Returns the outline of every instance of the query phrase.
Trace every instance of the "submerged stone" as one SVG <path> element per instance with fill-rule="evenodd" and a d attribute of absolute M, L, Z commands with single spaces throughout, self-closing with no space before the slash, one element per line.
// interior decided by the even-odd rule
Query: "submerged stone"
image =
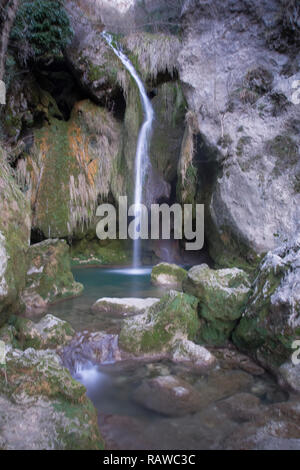
<path fill-rule="evenodd" d="M 216 359 L 214 355 L 205 348 L 191 341 L 184 339 L 186 340 L 179 340 L 175 342 L 172 353 L 172 361 L 180 363 L 186 363 L 193 366 L 197 368 L 212 366 L 216 363 Z"/>
<path fill-rule="evenodd" d="M 170 416 L 180 416 L 197 411 L 201 402 L 199 393 L 188 383 L 183 380 L 173 376 L 163 376 L 144 381 L 137 389 L 134 394 L 134 400 L 141 404 L 147 408 L 162 414 Z"/>

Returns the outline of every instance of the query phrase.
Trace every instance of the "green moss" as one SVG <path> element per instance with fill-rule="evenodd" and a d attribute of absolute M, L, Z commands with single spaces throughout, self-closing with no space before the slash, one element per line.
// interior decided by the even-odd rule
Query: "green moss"
<path fill-rule="evenodd" d="M 266 144 L 266 149 L 268 153 L 278 158 L 278 164 L 280 168 L 284 168 L 287 164 L 291 165 L 295 165 L 299 160 L 299 151 L 298 146 L 290 136 L 286 135 L 278 135 L 273 139 L 269 140 Z"/>
<path fill-rule="evenodd" d="M 59 413 L 62 413 L 68 420 L 68 424 L 61 427 L 57 429 L 60 443 L 61 442 L 64 450 L 104 450 L 104 441 L 99 432 L 97 421 L 97 413 L 90 400 L 85 399 L 84 402 L 78 405 L 72 404 L 65 400 L 60 400 L 52 404 L 54 410 Z"/>
<path fill-rule="evenodd" d="M 242 136 L 239 140 L 237 144 L 236 153 L 238 156 L 242 156 L 244 152 L 244 146 L 249 145 L 251 142 L 251 137 L 247 136 Z"/>
<path fill-rule="evenodd" d="M 298 339 L 296 330 L 291 327 L 285 317 L 286 313 L 280 310 L 275 312 L 271 302 L 271 298 L 280 284 L 285 273 L 289 268 L 288 263 L 273 268 L 273 266 L 261 267 L 257 274 L 253 293 L 248 302 L 248 306 L 244 315 L 233 333 L 233 341 L 240 349 L 247 352 L 263 361 L 268 365 L 276 367 L 290 358 L 293 351 L 291 347 L 293 340 Z"/>
<path fill-rule="evenodd" d="M 72 265 L 80 265 L 87 264 L 94 265 L 92 264 L 111 265 L 130 265 L 132 261 L 132 247 L 130 242 L 118 240 L 103 241 L 97 240 L 90 240 L 86 238 L 82 240 L 74 243 L 71 248 Z"/>
<path fill-rule="evenodd" d="M 124 349 L 135 354 L 148 353 L 158 353 L 167 350 L 171 347 L 173 341 L 178 335 L 185 336 L 190 340 L 194 340 L 197 334 L 199 327 L 199 320 L 197 314 L 197 309 L 198 301 L 195 297 L 177 292 L 172 291 L 167 294 L 157 303 L 151 307 L 147 313 L 132 318 L 126 321 L 120 333 L 120 346 Z"/>
<path fill-rule="evenodd" d="M 188 276 L 183 282 L 183 290 L 187 293 L 196 296 L 199 300 L 199 316 L 201 320 L 201 327 L 199 331 L 198 338 L 201 342 L 220 346 L 226 342 L 235 326 L 237 321 L 241 316 L 249 296 L 250 285 L 248 277 L 245 272 L 236 269 L 230 270 L 212 270 L 206 264 L 193 268 L 188 272 Z"/>

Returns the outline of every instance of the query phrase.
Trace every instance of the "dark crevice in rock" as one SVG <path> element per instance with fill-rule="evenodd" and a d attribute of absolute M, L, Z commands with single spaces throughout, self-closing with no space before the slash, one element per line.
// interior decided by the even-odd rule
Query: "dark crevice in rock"
<path fill-rule="evenodd" d="M 33 245 L 41 242 L 45 240 L 46 238 L 41 230 L 37 228 L 32 228 L 31 231 L 30 245 Z"/>
<path fill-rule="evenodd" d="M 164 72 L 159 72 L 155 78 L 155 79 L 152 78 L 147 80 L 146 84 L 147 84 L 148 91 L 149 90 L 154 89 L 160 85 L 170 82 L 175 82 L 180 79 L 179 78 L 179 74 L 177 70 L 175 69 L 171 75 L 167 70 Z"/>
<path fill-rule="evenodd" d="M 87 93 L 79 87 L 65 60 L 60 60 L 58 61 L 54 61 L 49 64 L 40 63 L 35 67 L 33 72 L 36 79 L 42 89 L 50 93 L 50 94 L 55 100 L 64 120 L 68 120 L 75 103 L 85 99 L 88 97 Z M 54 116 L 56 117 L 61 119 L 61 116 Z"/>

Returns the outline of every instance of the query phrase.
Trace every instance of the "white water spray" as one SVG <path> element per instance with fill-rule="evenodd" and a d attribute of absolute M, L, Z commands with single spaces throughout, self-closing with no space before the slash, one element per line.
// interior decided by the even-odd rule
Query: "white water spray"
<path fill-rule="evenodd" d="M 150 165 L 149 152 L 149 147 L 151 136 L 152 126 L 154 118 L 154 111 L 151 102 L 148 97 L 143 83 L 131 62 L 121 49 L 113 44 L 113 38 L 108 32 L 103 32 L 102 35 L 134 79 L 138 87 L 140 93 L 144 114 L 144 121 L 139 133 L 135 161 L 135 195 L 134 199 L 135 207 L 135 231 L 137 234 L 139 227 L 139 206 L 143 201 L 143 188 L 146 172 Z M 136 268 L 141 265 L 141 243 L 140 239 L 134 240 L 133 265 Z"/>

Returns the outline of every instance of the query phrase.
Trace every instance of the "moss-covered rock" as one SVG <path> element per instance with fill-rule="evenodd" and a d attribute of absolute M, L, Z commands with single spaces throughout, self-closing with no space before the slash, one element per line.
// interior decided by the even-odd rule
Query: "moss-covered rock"
<path fill-rule="evenodd" d="M 22 294 L 22 298 L 28 309 L 41 308 L 54 301 L 60 299 L 78 295 L 82 292 L 83 286 L 75 281 L 70 268 L 69 248 L 65 241 L 56 239 L 54 240 L 49 239 L 45 241 L 31 246 L 28 252 L 29 264 L 26 281 L 26 286 Z"/>
<path fill-rule="evenodd" d="M 27 270 L 27 262 L 26 253 L 29 245 L 30 233 L 30 207 L 24 196 L 20 191 L 15 181 L 12 176 L 11 170 L 7 162 L 7 156 L 0 146 L 0 326 L 2 325 L 9 314 L 18 309 L 19 295 L 25 284 L 25 277 Z"/>
<path fill-rule="evenodd" d="M 80 41 L 80 44 L 72 44 L 67 48 L 66 53 L 68 61 L 72 68 L 74 74 L 81 85 L 96 101 L 104 104 L 110 99 L 114 97 L 123 86 L 125 88 L 129 78 L 122 63 L 117 57 L 96 28 L 94 24 L 86 26 L 89 28 L 88 36 L 88 40 Z"/>
<path fill-rule="evenodd" d="M 156 90 L 156 95 L 152 101 L 155 114 L 155 118 L 150 148 L 150 156 L 152 164 L 164 178 L 167 182 L 172 182 L 175 178 L 177 174 L 177 168 L 181 150 L 181 146 L 184 132 L 184 127 L 186 108 L 186 102 L 183 95 L 180 83 L 177 81 L 172 82 L 168 82 L 158 86 Z"/>
<path fill-rule="evenodd" d="M 48 314 L 36 323 L 28 319 L 22 318 L 16 318 L 11 320 L 14 326 L 10 326 L 16 329 L 15 335 L 23 349 L 31 348 L 40 349 L 54 349 L 65 344 L 70 341 L 75 334 L 75 332 L 69 323 L 53 316 L 54 315 Z"/>
<path fill-rule="evenodd" d="M 272 252 L 268 253 L 261 263 L 253 288 L 253 293 L 249 300 L 247 307 L 239 324 L 235 330 L 233 336 L 235 344 L 261 362 L 264 366 L 275 369 L 284 362 L 290 359 L 293 352 L 292 345 L 293 341 L 300 338 L 300 240 L 297 236 L 292 242 L 283 245 Z"/>
<path fill-rule="evenodd" d="M 42 89 L 33 74 L 27 70 L 25 74 L 23 70 L 17 64 L 12 56 L 8 56 L 7 61 L 6 74 L 5 81 L 7 85 L 7 90 L 6 105 L 1 107 L 0 120 L 2 124 L 5 135 L 12 141 L 18 141 L 18 150 L 20 150 L 20 139 L 22 139 L 22 131 L 40 123 L 53 117 L 62 119 L 62 114 L 59 109 L 55 100 L 47 91 Z M 28 142 L 28 134 L 27 136 L 27 144 Z"/>
<path fill-rule="evenodd" d="M 85 238 L 73 243 L 70 252 L 73 265 L 93 265 L 97 264 L 104 265 L 130 265 L 132 261 L 132 245 L 126 241 L 116 240 L 101 241 L 97 239 L 91 240 Z"/>
<path fill-rule="evenodd" d="M 5 346 L 10 346 L 14 348 L 20 348 L 20 344 L 17 340 L 17 332 L 16 327 L 12 325 L 7 323 L 0 330 L 0 341 L 2 341 L 7 345 Z"/>
<path fill-rule="evenodd" d="M 38 351 L 28 348 L 25 352 L 13 350 L 7 354 L 7 384 L 4 375 L 0 375 L 0 406 L 2 421 L 0 433 L 1 444 L 4 449 L 37 449 L 78 450 L 82 449 L 98 450 L 103 448 L 103 442 L 99 434 L 97 423 L 97 414 L 91 403 L 87 398 L 85 387 L 73 379 L 68 371 L 62 366 L 58 356 L 48 351 Z"/>
<path fill-rule="evenodd" d="M 175 288 L 181 290 L 182 288 L 182 284 L 183 280 L 187 277 L 187 271 L 179 266 L 173 264 L 165 263 L 161 263 L 157 265 L 152 269 L 151 280 L 152 284 L 166 286 Z"/>
<path fill-rule="evenodd" d="M 25 160 L 19 160 L 17 172 L 24 189 L 30 191 L 33 214 L 33 227 L 40 230 L 46 238 L 65 237 L 72 235 L 82 236 L 95 221 L 95 215 L 98 198 L 106 199 L 111 190 L 111 183 L 115 161 L 118 157 L 121 141 L 121 126 L 107 110 L 99 107 L 87 100 L 76 103 L 69 121 L 51 120 L 50 124 L 34 131 L 34 145 L 30 154 Z"/>
<path fill-rule="evenodd" d="M 250 285 L 247 274 L 241 270 L 236 268 L 230 269 L 212 270 L 206 264 L 190 268 L 187 278 L 183 282 L 183 290 L 187 293 L 196 296 L 199 300 L 199 313 L 202 320 L 201 328 L 198 337 L 201 342 L 217 345 L 221 345 L 226 342 L 235 326 L 237 321 L 241 316 L 249 294 L 250 289 Z"/>
<path fill-rule="evenodd" d="M 197 313 L 197 309 L 198 301 L 195 297 L 175 291 L 170 291 L 157 303 L 152 306 L 144 313 L 131 318 L 125 321 L 121 331 L 119 343 L 120 347 L 127 351 L 136 355 L 147 354 L 157 354 L 171 351 L 175 340 L 179 338 L 187 338 L 191 340 L 195 339 L 197 333 L 200 325 Z"/>

